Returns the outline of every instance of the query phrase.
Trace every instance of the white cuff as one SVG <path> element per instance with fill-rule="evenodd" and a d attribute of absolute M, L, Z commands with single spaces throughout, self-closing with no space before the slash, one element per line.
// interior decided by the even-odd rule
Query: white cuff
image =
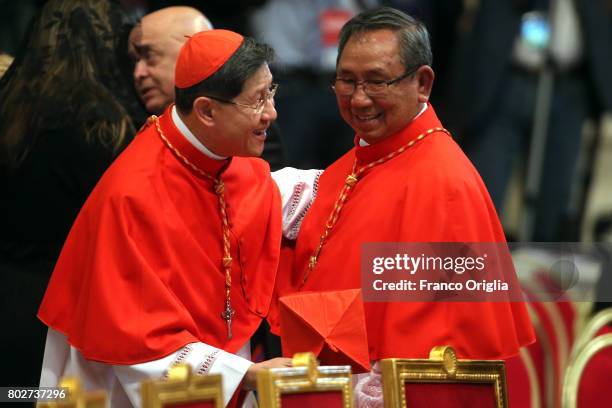
<path fill-rule="evenodd" d="M 213 363 L 209 373 L 214 374 L 219 373 L 223 375 L 222 380 L 223 384 L 224 404 L 227 405 L 241 383 L 247 371 L 253 363 L 250 361 L 233 354 L 221 350 L 217 358 Z"/>
<path fill-rule="evenodd" d="M 222 374 L 224 405 L 228 404 L 252 362 L 241 357 L 203 343 L 191 343 L 176 352 L 161 359 L 139 364 L 124 366 L 114 366 L 115 371 L 128 397 L 134 406 L 140 406 L 140 382 L 145 379 L 159 379 L 167 376 L 168 369 L 172 366 L 181 363 L 188 363 L 192 368 L 194 373 L 198 375 L 211 374 Z"/>
<path fill-rule="evenodd" d="M 318 183 L 322 170 L 303 170 L 287 167 L 271 173 L 272 177 L 280 190 L 282 202 L 283 230 L 283 235 L 288 239 L 292 240 L 296 239 L 303 219 L 307 211 L 316 197 L 318 187 Z"/>

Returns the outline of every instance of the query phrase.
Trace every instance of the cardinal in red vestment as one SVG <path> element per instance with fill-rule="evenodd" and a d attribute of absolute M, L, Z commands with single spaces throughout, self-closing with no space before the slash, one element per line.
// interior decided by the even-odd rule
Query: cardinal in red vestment
<path fill-rule="evenodd" d="M 227 30 L 211 30 L 194 34 L 181 49 L 176 67 L 176 106 L 171 105 L 161 117 L 153 117 L 104 175 L 78 215 L 54 271 L 38 315 L 49 328 L 40 386 L 56 386 L 61 376 L 76 375 L 87 389 L 106 389 L 112 407 L 140 406 L 139 382 L 148 378 L 162 378 L 172 364 L 190 363 L 198 374 L 222 373 L 225 403 L 236 402 L 240 389 L 253 389 L 257 369 L 291 365 L 288 359 L 275 359 L 253 365 L 249 360 L 249 339 L 267 314 L 273 293 L 281 239 L 281 196 L 265 161 L 252 157 L 261 155 L 268 126 L 276 117 L 273 100 L 276 87 L 267 64 L 274 54 L 268 46 Z"/>
<path fill-rule="evenodd" d="M 383 8 L 361 13 L 349 21 L 341 30 L 336 75 L 333 84 L 342 118 L 356 131 L 355 147 L 326 169 L 320 179 L 318 195 L 304 220 L 295 246 L 294 257 L 287 279 L 278 283 L 279 295 L 300 292 L 345 290 L 361 287 L 361 244 L 372 242 L 423 243 L 428 242 L 505 243 L 504 234 L 486 188 L 474 167 L 444 128 L 428 100 L 434 79 L 428 33 L 421 23 L 394 9 Z M 370 360 L 375 361 L 386 358 L 427 358 L 432 346 L 451 345 L 460 359 L 505 359 L 519 354 L 519 348 L 534 341 L 534 333 L 524 304 L 520 302 L 365 302 L 364 307 Z M 376 363 L 370 376 L 361 377 L 356 388 L 358 406 L 382 406 L 380 378 Z"/>

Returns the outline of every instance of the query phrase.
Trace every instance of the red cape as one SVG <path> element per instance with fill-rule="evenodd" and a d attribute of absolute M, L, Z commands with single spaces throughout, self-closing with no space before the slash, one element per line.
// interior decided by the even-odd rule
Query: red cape
<path fill-rule="evenodd" d="M 179 133 L 168 110 L 159 120 L 167 139 L 193 163 L 210 174 L 219 174 L 226 187 L 225 193 L 231 230 L 231 248 L 233 260 L 231 300 L 236 313 L 232 326 L 233 338 L 228 342 L 225 321 L 220 317 L 225 301 L 221 223 L 217 198 L 212 189 L 212 182 L 192 171 L 163 143 L 154 126 L 144 129 L 105 173 L 82 209 L 63 248 L 39 311 L 39 317 L 45 324 L 67 335 L 70 344 L 79 349 L 86 358 L 113 364 L 134 364 L 162 358 L 189 343 L 201 341 L 229 352 L 236 352 L 248 341 L 268 311 L 275 280 L 281 235 L 281 204 L 279 191 L 270 176 L 268 165 L 263 160 L 237 157 L 223 161 L 215 161 L 204 156 Z"/>
<path fill-rule="evenodd" d="M 322 250 L 316 267 L 301 290 L 306 291 L 329 291 L 360 287 L 360 247 L 363 242 L 504 242 L 505 238 L 489 194 L 475 169 L 451 137 L 443 133 L 433 133 L 400 155 L 366 172 L 351 192 L 333 229 Z M 452 345 L 460 358 L 480 358 L 487 359 L 506 358 L 517 354 L 520 346 L 533 342 L 534 335 L 525 305 L 521 303 L 382 302 L 364 304 L 371 360 L 394 357 L 403 358 L 427 358 L 432 347 L 439 345 Z M 377 144 L 354 148 L 325 170 L 320 179 L 317 197 L 305 218 L 296 244 L 290 280 L 279 281 L 277 290 L 282 295 L 297 291 L 311 255 L 318 244 L 321 233 L 357 156 L 360 167 L 394 151 L 427 130 L 441 125 L 432 107 L 427 110 L 399 133 Z"/>

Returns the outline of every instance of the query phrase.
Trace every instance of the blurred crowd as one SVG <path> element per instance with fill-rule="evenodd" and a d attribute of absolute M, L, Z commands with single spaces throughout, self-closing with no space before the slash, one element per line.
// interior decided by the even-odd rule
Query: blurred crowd
<path fill-rule="evenodd" d="M 324 168 L 354 144 L 352 131 L 341 119 L 329 83 L 334 74 L 338 30 L 347 19 L 361 10 L 386 5 L 399 9 L 424 21 L 431 35 L 436 79 L 431 100 L 484 179 L 500 214 L 504 214 L 508 188 L 512 176 L 517 175 L 521 187 L 523 215 L 515 225 L 507 225 L 511 238 L 539 241 L 578 240 L 600 134 L 590 143 L 584 143 L 583 128 L 588 121 L 596 124 L 612 105 L 612 83 L 609 74 L 612 62 L 612 50 L 607 46 L 612 38 L 612 5 L 607 0 L 435 0 L 278 0 L 188 1 L 122 0 L 121 4 L 134 21 L 147 13 L 167 6 L 181 4 L 200 9 L 216 28 L 228 28 L 260 39 L 271 45 L 277 53 L 274 69 L 275 79 L 280 85 L 276 98 L 286 164 L 301 168 Z M 45 2 L 40 0 L 3 4 L 0 50 L 9 55 L 15 53 L 31 19 Z"/>

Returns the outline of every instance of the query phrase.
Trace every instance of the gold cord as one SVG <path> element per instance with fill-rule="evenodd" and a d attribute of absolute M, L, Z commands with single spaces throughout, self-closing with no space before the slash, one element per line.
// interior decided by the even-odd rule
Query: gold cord
<path fill-rule="evenodd" d="M 222 265 L 225 275 L 225 303 L 224 310 L 221 314 L 222 319 L 226 321 L 228 333 L 228 339 L 232 339 L 232 333 L 231 326 L 233 317 L 235 313 L 231 306 L 231 288 L 232 282 L 231 278 L 232 264 L 230 241 L 230 229 L 226 203 L 224 195 L 224 183 L 219 179 L 205 172 L 191 162 L 173 145 L 169 141 L 164 134 L 159 123 L 159 119 L 155 114 L 148 118 L 149 123 L 153 122 L 162 140 L 173 153 L 190 168 L 197 173 L 213 182 L 214 188 L 214 192 L 218 199 L 219 203 L 219 210 L 222 223 L 223 239 L 223 254 Z"/>
<path fill-rule="evenodd" d="M 318 245 L 309 259 L 308 265 L 304 274 L 301 286 L 305 284 L 309 276 L 316 266 L 322 249 L 338 219 L 341 211 L 348 198 L 350 193 L 366 171 L 395 157 L 414 145 L 418 141 L 435 132 L 443 132 L 450 136 L 450 132 L 444 128 L 436 127 L 428 130 L 398 149 L 377 160 L 357 169 L 357 160 L 355 159 L 351 172 L 347 177 L 338 198 L 335 203 L 332 211 L 326 223 L 324 231 L 320 237 Z"/>

